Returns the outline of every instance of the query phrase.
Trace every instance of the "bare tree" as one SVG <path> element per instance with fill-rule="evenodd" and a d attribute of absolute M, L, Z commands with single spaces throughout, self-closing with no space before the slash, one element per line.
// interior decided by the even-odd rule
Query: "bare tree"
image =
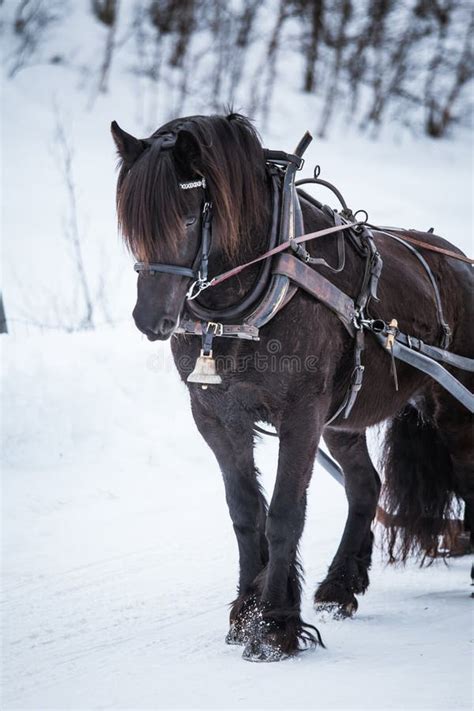
<path fill-rule="evenodd" d="M 321 47 L 324 24 L 325 5 L 324 0 L 299 0 L 295 3 L 297 12 L 307 19 L 303 24 L 305 29 L 309 26 L 309 30 L 305 32 L 304 53 L 305 59 L 304 82 L 303 87 L 305 92 L 313 92 L 317 89 L 316 76 L 316 69 Z M 333 9 L 331 6 L 331 13 Z"/>
<path fill-rule="evenodd" d="M 4 306 L 2 294 L 0 291 L 0 334 L 4 334 L 8 333 L 8 329 L 6 316 Z"/>
<path fill-rule="evenodd" d="M 98 89 L 99 93 L 105 93 L 108 88 L 108 84 L 113 58 L 115 46 L 115 40 L 118 23 L 119 5 L 119 0 L 92 0 L 92 10 L 97 19 L 107 27 L 107 32 L 104 55 L 99 74 Z"/>
<path fill-rule="evenodd" d="M 337 28 L 333 37 L 327 28 L 327 37 L 326 41 L 329 46 L 333 48 L 333 64 L 327 84 L 327 88 L 324 107 L 320 122 L 318 133 L 320 137 L 324 136 L 328 128 L 338 93 L 338 86 L 342 64 L 343 55 L 347 42 L 346 31 L 352 12 L 352 4 L 351 0 L 341 0 L 338 4 L 336 17 L 337 19 Z"/>
<path fill-rule="evenodd" d="M 446 46 L 453 13 L 457 6 L 454 0 L 446 0 L 444 5 L 440 6 L 435 3 L 431 9 L 437 22 L 437 44 L 426 74 L 424 105 L 426 110 L 425 127 L 426 133 L 435 138 L 442 137 L 446 132 L 450 124 L 457 119 L 456 113 L 459 99 L 467 84 L 471 80 L 474 68 L 474 61 L 472 39 L 474 28 L 474 13 L 471 13 L 470 20 L 464 28 L 464 41 L 456 43 L 461 49 L 459 57 L 453 57 L 452 49 Z"/>
<path fill-rule="evenodd" d="M 405 93 L 404 88 L 404 81 L 406 80 L 413 62 L 411 50 L 422 37 L 426 36 L 427 30 L 424 24 L 420 22 L 416 6 L 409 8 L 402 22 L 401 31 L 397 32 L 396 42 L 391 36 L 390 41 L 379 46 L 383 54 L 378 56 L 378 65 L 374 67 L 374 80 L 372 86 L 372 102 L 366 115 L 360 125 L 364 128 L 370 124 L 378 128 L 381 124 L 383 115 L 390 101 L 395 97 L 403 97 Z"/>
<path fill-rule="evenodd" d="M 252 35 L 255 22 L 258 11 L 262 5 L 261 0 L 243 0 L 243 5 L 242 10 L 236 21 L 236 34 L 233 49 L 233 57 L 230 68 L 230 87 L 229 100 L 231 104 L 234 100 L 234 96 L 241 81 L 244 67 L 246 53 L 252 41 Z"/>
<path fill-rule="evenodd" d="M 13 32 L 16 39 L 16 45 L 12 54 L 7 60 L 9 64 L 8 75 L 11 79 L 21 70 L 35 63 L 38 59 L 38 53 L 40 48 L 45 42 L 48 32 L 54 24 L 58 23 L 63 15 L 65 7 L 59 0 L 20 0 L 13 19 Z M 61 59 L 55 54 L 50 61 L 57 62 Z"/>
<path fill-rule="evenodd" d="M 292 8 L 286 0 L 280 0 L 276 17 L 262 64 L 258 66 L 254 75 L 252 83 L 252 95 L 250 101 L 251 111 L 254 112 L 259 108 L 261 112 L 263 122 L 267 123 L 276 76 L 276 65 L 284 27 L 291 14 Z M 261 80 L 264 86 L 262 97 L 258 91 L 258 85 Z"/>
<path fill-rule="evenodd" d="M 301 80 L 304 91 L 320 98 L 322 107 L 317 126 L 320 135 L 326 135 L 342 110 L 361 127 L 376 129 L 391 117 L 435 137 L 444 135 L 451 125 L 466 118 L 473 72 L 472 52 L 465 31 L 472 26 L 471 0 L 346 0 L 232 0 L 129 0 L 134 18 L 132 25 L 124 27 L 127 5 L 117 0 L 88 0 L 90 20 L 100 24 L 104 32 L 104 50 L 94 71 L 94 97 L 108 90 L 112 68 L 124 55 L 122 47 L 135 40 L 138 60 L 131 69 L 139 78 L 135 85 L 140 99 L 137 111 L 147 129 L 160 114 L 184 110 L 189 99 L 202 107 L 217 109 L 227 102 L 233 103 L 243 88 L 248 94 L 247 111 L 267 123 L 278 75 L 279 60 L 284 51 L 291 57 L 300 56 L 301 76 L 294 76 L 295 85 Z M 44 47 L 50 28 L 68 20 L 65 9 L 69 0 L 16 0 L 17 4 L 7 17 L 12 49 L 7 56 L 7 69 L 12 77 L 24 67 L 45 60 Z M 168 98 L 165 110 L 157 98 L 165 92 Z M 45 61 L 64 60 L 55 54 Z M 81 67 L 74 56 L 69 65 Z"/>
<path fill-rule="evenodd" d="M 368 0 L 367 5 L 363 10 L 366 18 L 365 22 L 356 30 L 353 43 L 353 49 L 348 58 L 347 65 L 348 80 L 347 85 L 350 92 L 351 100 L 349 106 L 350 113 L 354 114 L 357 108 L 361 83 L 367 80 L 368 73 L 379 63 L 379 58 L 382 54 L 382 49 L 386 39 L 386 30 L 388 19 L 394 5 L 394 0 Z M 375 87 L 377 82 L 376 74 L 373 79 Z"/>
<path fill-rule="evenodd" d="M 79 225 L 76 189 L 73 171 L 73 149 L 58 111 L 56 111 L 56 137 L 59 153 L 61 170 L 65 183 L 68 200 L 68 215 L 65 234 L 72 251 L 73 262 L 75 270 L 75 282 L 78 286 L 82 297 L 82 314 L 79 318 L 78 329 L 90 329 L 94 327 L 94 309 L 92 293 L 85 265 L 83 253 L 83 241 Z"/>

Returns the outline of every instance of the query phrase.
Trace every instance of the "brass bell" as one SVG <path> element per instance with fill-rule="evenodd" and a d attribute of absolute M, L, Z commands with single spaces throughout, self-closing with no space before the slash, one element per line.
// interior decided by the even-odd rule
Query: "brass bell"
<path fill-rule="evenodd" d="M 200 355 L 196 361 L 195 367 L 192 373 L 187 377 L 187 382 L 197 383 L 201 384 L 202 389 L 207 389 L 208 385 L 218 384 L 222 384 L 222 378 L 216 373 L 216 364 L 212 354 L 212 350 L 206 353 L 201 348 Z"/>

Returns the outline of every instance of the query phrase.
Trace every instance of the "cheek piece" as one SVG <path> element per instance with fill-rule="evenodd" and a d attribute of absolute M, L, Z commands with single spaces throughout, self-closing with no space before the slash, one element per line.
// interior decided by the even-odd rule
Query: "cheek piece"
<path fill-rule="evenodd" d="M 146 272 L 153 274 L 157 272 L 166 273 L 189 278 L 194 279 L 187 293 L 187 298 L 191 300 L 197 297 L 208 285 L 208 268 L 209 254 L 211 246 L 212 212 L 212 203 L 206 200 L 203 205 L 201 221 L 201 242 L 195 259 L 193 263 L 192 267 L 188 267 L 159 263 L 137 262 L 134 266 L 135 271 L 139 273 Z"/>

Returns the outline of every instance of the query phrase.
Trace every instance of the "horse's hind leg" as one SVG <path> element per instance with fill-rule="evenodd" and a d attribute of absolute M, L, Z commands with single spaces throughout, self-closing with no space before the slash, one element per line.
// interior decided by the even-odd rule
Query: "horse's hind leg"
<path fill-rule="evenodd" d="M 472 416 L 465 410 L 452 402 L 451 398 L 443 395 L 440 400 L 436 417 L 436 424 L 439 429 L 439 436 L 445 444 L 449 452 L 452 469 L 452 482 L 456 495 L 463 499 L 465 503 L 465 510 L 464 521 L 466 529 L 470 532 L 471 548 L 474 544 L 474 493 L 473 438 L 474 432 Z"/>
<path fill-rule="evenodd" d="M 324 434 L 324 438 L 332 455 L 343 469 L 345 478 L 345 489 L 348 502 L 348 515 L 341 542 L 324 581 L 320 584 L 315 594 L 315 604 L 317 609 L 330 609 L 340 616 L 351 615 L 357 608 L 356 594 L 364 593 L 369 584 L 368 570 L 370 566 L 373 540 L 371 529 L 371 522 L 375 516 L 380 489 L 380 479 L 372 463 L 368 452 L 365 433 L 341 431 L 328 428 Z"/>
<path fill-rule="evenodd" d="M 242 621 L 245 617 L 249 606 L 253 603 L 256 590 L 254 581 L 266 564 L 268 559 L 267 541 L 265 536 L 266 504 L 257 479 L 258 472 L 254 462 L 253 422 L 236 420 L 232 422 L 231 431 L 219 418 L 215 413 L 201 407 L 198 402 L 193 402 L 192 407 L 194 419 L 201 434 L 215 454 L 223 476 L 226 498 L 239 549 L 239 573 L 238 596 L 232 606 L 230 614 L 230 630 L 225 641 L 230 644 L 242 644 L 244 632 Z"/>

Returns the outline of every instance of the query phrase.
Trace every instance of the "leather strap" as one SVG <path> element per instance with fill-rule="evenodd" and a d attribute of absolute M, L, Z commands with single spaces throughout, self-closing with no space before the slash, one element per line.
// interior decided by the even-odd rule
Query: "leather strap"
<path fill-rule="evenodd" d="M 412 350 L 420 352 L 427 356 L 445 364 L 470 372 L 474 372 L 474 359 L 452 353 L 446 350 L 433 346 L 424 343 L 421 339 L 399 332 L 396 337 L 396 340 Z"/>
<path fill-rule="evenodd" d="M 134 270 L 139 273 L 144 271 L 152 274 L 156 272 L 172 274 L 178 276 L 184 276 L 190 278 L 197 278 L 197 271 L 191 268 L 159 263 L 137 262 L 134 266 Z"/>
<path fill-rule="evenodd" d="M 291 281 L 325 305 L 339 317 L 351 336 L 355 335 L 354 319 L 356 314 L 356 308 L 353 300 L 322 275 L 289 253 L 285 253 L 279 256 L 273 269 L 274 273 L 286 275 Z"/>
<path fill-rule="evenodd" d="M 271 162 L 284 165 L 293 164 L 297 170 L 301 169 L 304 162 L 303 158 L 299 155 L 288 153 L 278 150 L 264 149 L 264 154 L 266 162 Z"/>
<path fill-rule="evenodd" d="M 252 265 L 282 252 L 291 246 L 291 242 L 298 244 L 327 235 L 338 232 L 350 229 L 358 225 L 360 223 L 348 223 L 343 225 L 338 225 L 302 235 L 291 240 L 286 241 L 256 258 L 244 264 L 240 265 L 213 278 L 210 283 L 210 286 L 215 286 L 232 277 L 238 274 L 245 269 Z"/>
<path fill-rule="evenodd" d="M 374 225 L 370 226 L 376 230 L 395 232 L 402 235 L 402 239 L 407 241 L 424 249 L 442 254 L 449 257 L 462 261 L 469 264 L 474 264 L 474 259 L 467 257 L 466 256 L 438 246 L 406 235 L 406 230 L 398 228 L 394 228 L 378 227 Z"/>
<path fill-rule="evenodd" d="M 379 230 L 380 233 L 388 236 L 392 239 L 404 245 L 417 259 L 422 265 L 431 284 L 434 294 L 438 320 L 442 331 L 441 344 L 442 348 L 447 348 L 451 341 L 452 332 L 450 327 L 445 318 L 440 294 L 437 282 L 431 269 L 428 263 L 418 250 L 405 240 L 405 239 L 385 231 Z"/>
<path fill-rule="evenodd" d="M 400 343 L 395 339 L 392 344 L 391 348 L 391 352 L 394 357 L 414 367 L 423 372 L 435 380 L 472 413 L 474 412 L 474 395 L 448 371 L 439 363 L 420 352 L 414 351 Z M 387 340 L 386 334 L 378 333 L 373 333 L 385 350 L 390 351 L 386 346 Z"/>
<path fill-rule="evenodd" d="M 187 302 L 186 308 L 192 318 L 208 321 L 229 322 L 234 323 L 248 314 L 249 310 L 254 309 L 256 304 L 261 301 L 264 294 L 269 289 L 268 284 L 271 279 L 271 264 L 269 260 L 261 264 L 256 281 L 249 292 L 239 301 L 228 307 L 210 309 L 201 304 L 198 299 Z M 278 244 L 278 232 L 280 213 L 280 179 L 278 171 L 270 165 L 269 170 L 272 188 L 272 220 L 269 239 L 269 247 L 272 248 Z"/>
<path fill-rule="evenodd" d="M 214 336 L 223 337 L 236 337 L 248 340 L 259 340 L 259 331 L 257 327 L 247 324 L 224 324 L 213 322 L 203 322 L 198 320 L 182 319 L 179 326 L 175 332 L 202 336 L 207 330 L 211 330 Z"/>

